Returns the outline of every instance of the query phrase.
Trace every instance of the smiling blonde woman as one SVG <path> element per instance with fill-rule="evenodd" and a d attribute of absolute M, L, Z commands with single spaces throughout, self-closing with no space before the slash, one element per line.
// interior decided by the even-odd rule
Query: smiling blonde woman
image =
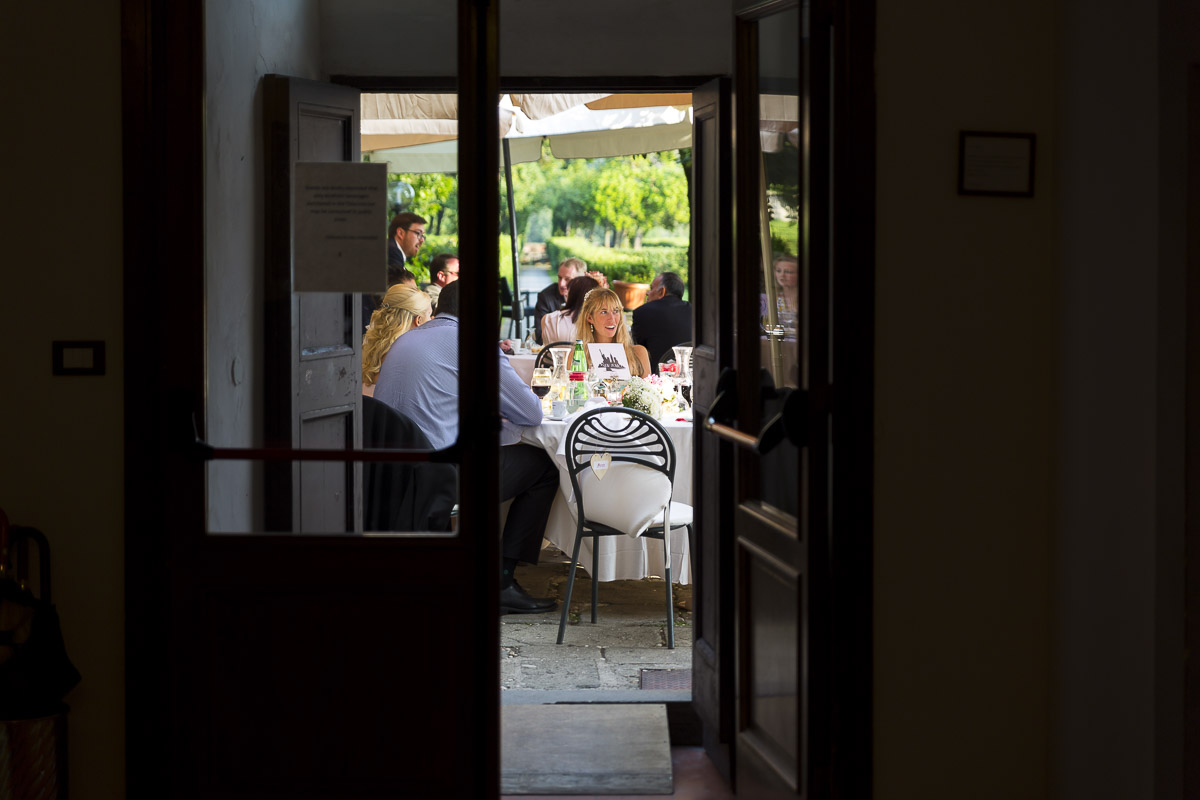
<path fill-rule="evenodd" d="M 363 395 L 373 396 L 374 388 L 384 359 L 394 342 L 404 333 L 429 321 L 432 315 L 431 301 L 428 295 L 415 287 L 405 284 L 397 284 L 387 291 L 379 308 L 373 312 L 369 327 L 364 335 L 362 351 Z"/>
<path fill-rule="evenodd" d="M 616 293 L 607 288 L 595 288 L 588 292 L 584 299 L 576 324 L 576 337 L 585 343 L 609 343 L 620 342 L 624 347 L 631 374 L 640 377 L 647 377 L 650 373 L 650 361 L 646 349 L 640 345 L 634 345 L 625 320 L 622 306 Z"/>

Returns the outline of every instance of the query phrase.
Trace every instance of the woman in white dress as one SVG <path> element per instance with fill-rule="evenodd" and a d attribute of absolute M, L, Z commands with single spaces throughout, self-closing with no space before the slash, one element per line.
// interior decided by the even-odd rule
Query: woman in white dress
<path fill-rule="evenodd" d="M 562 310 L 546 314 L 542 319 L 542 342 L 546 344 L 563 341 L 574 342 L 576 335 L 577 319 L 582 308 L 585 295 L 600 284 L 591 276 L 580 276 L 571 280 L 568 287 L 566 304 Z"/>

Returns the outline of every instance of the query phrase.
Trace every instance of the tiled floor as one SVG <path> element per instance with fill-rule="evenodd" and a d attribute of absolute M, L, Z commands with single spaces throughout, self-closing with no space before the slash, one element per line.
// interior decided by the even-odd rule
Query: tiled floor
<path fill-rule="evenodd" d="M 735 797 L 705 753 L 701 746 L 671 747 L 674 789 L 673 795 L 632 796 L 594 795 L 551 796 L 538 795 L 536 800 L 580 800 L 585 797 L 594 800 L 651 800 L 655 798 L 670 797 L 686 800 L 726 800 Z M 504 796 L 501 800 L 518 800 L 518 796 Z"/>
<path fill-rule="evenodd" d="M 559 614 L 502 617 L 502 668 L 507 665 L 505 689 L 637 688 L 638 667 L 690 668 L 690 612 L 678 610 L 677 650 L 667 650 L 655 635 L 642 648 L 627 639 L 641 635 L 647 626 L 663 627 L 662 581 L 623 581 L 601 584 L 602 625 L 576 622 L 569 627 L 565 645 L 554 645 Z M 675 746 L 671 748 L 674 793 L 670 795 L 625 796 L 601 795 L 538 795 L 534 800 L 552 800 L 568 797 L 613 800 L 660 797 L 685 798 L 689 800 L 722 800 L 735 797 L 700 746 Z M 567 556 L 552 549 L 545 551 L 538 567 L 522 567 L 521 584 L 532 593 L 563 597 Z M 580 573 L 572 605 L 585 615 L 590 604 L 590 584 L 585 573 Z M 594 664 L 581 683 L 577 662 L 605 663 L 599 679 Z M 690 608 L 691 586 L 677 587 L 675 600 Z M 517 670 L 523 659 L 535 659 L 538 669 Z M 630 658 L 627 676 L 613 663 Z M 629 679 L 623 683 L 616 679 L 623 676 Z M 517 796 L 505 796 L 509 800 L 516 800 Z"/>

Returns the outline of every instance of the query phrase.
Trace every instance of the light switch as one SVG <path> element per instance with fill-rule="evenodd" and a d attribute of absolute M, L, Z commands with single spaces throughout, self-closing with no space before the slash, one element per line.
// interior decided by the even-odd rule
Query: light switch
<path fill-rule="evenodd" d="M 53 341 L 52 374 L 57 375 L 105 375 L 105 341 Z"/>

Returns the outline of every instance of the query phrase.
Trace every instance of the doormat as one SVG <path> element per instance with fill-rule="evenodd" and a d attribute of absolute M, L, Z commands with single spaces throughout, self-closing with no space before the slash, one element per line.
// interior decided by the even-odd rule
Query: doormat
<path fill-rule="evenodd" d="M 501 795 L 629 795 L 672 794 L 674 790 L 666 709 L 664 704 L 563 704 L 555 705 L 513 705 L 501 707 Z"/>
<path fill-rule="evenodd" d="M 692 673 L 690 669 L 641 669 L 639 688 L 645 690 L 692 690 Z"/>

